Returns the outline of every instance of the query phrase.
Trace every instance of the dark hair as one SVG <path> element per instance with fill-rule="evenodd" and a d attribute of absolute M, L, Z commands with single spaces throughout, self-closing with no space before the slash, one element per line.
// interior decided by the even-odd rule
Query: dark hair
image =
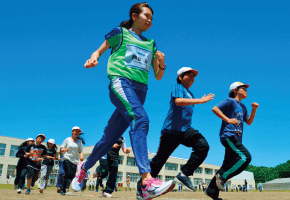
<path fill-rule="evenodd" d="M 130 19 L 125 21 L 122 21 L 120 25 L 119 26 L 119 27 L 123 27 L 128 29 L 132 27 L 133 23 L 132 14 L 135 13 L 138 15 L 142 12 L 142 8 L 145 7 L 149 8 L 151 11 L 153 16 L 153 10 L 149 5 L 147 2 L 142 2 L 144 3 L 139 3 L 135 4 L 131 7 L 129 15 Z"/>
<path fill-rule="evenodd" d="M 21 144 L 18 148 L 19 151 L 22 147 L 27 146 L 27 142 L 29 141 L 26 141 L 22 143 Z"/>
<path fill-rule="evenodd" d="M 82 141 L 83 144 L 85 144 L 85 141 L 83 137 L 79 137 L 85 133 L 80 133 L 78 137 L 77 138 Z"/>
<path fill-rule="evenodd" d="M 191 71 L 187 71 L 181 74 L 181 78 L 183 79 L 183 77 L 187 74 L 193 72 Z M 177 83 L 180 84 L 181 84 L 181 81 L 179 79 L 179 75 L 177 78 Z"/>
<path fill-rule="evenodd" d="M 232 98 L 236 97 L 234 95 L 235 88 L 234 90 L 233 90 L 229 93 L 229 97 Z"/>
<path fill-rule="evenodd" d="M 57 149 L 57 147 L 54 143 L 52 149 Z M 49 147 L 48 143 L 50 142 L 47 142 L 47 147 Z"/>

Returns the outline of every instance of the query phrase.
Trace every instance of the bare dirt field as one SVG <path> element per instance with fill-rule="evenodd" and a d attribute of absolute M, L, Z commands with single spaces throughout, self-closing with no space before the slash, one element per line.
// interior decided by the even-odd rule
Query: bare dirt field
<path fill-rule="evenodd" d="M 73 192 L 69 192 L 64 196 L 59 195 L 55 190 L 45 190 L 43 194 L 40 194 L 38 190 L 32 190 L 30 195 L 25 195 L 25 191 L 21 194 L 17 194 L 16 190 L 8 189 L 0 189 L 0 199 L 7 200 L 16 200 L 20 199 L 35 200 L 56 200 L 54 199 L 61 200 L 88 200 L 101 199 L 101 192 L 96 193 L 91 191 L 79 192 L 75 193 Z M 255 192 L 248 192 L 246 193 L 238 192 L 230 193 L 222 192 L 219 197 L 225 200 L 286 200 L 286 199 L 290 200 L 290 193 L 282 192 L 261 192 L 263 193 Z M 183 200 L 189 199 L 194 200 L 210 200 L 210 198 L 206 196 L 203 192 L 171 192 L 157 198 L 155 199 L 166 200 L 174 199 Z M 126 199 L 131 200 L 135 200 L 135 192 L 125 192 L 113 192 L 113 199 L 120 199 L 124 200 Z"/>

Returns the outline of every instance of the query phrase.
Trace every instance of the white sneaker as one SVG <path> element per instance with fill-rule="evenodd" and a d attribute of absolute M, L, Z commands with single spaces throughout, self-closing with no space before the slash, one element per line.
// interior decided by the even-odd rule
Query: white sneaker
<path fill-rule="evenodd" d="M 102 195 L 102 197 L 112 198 L 111 197 L 113 196 L 109 193 L 104 192 Z"/>
<path fill-rule="evenodd" d="M 141 187 L 142 193 L 145 200 L 154 198 L 167 193 L 168 192 L 169 192 L 173 189 L 175 185 L 175 181 L 171 180 L 166 182 L 164 182 L 158 179 L 152 178 L 146 182 L 145 188 Z"/>
<path fill-rule="evenodd" d="M 17 192 L 17 194 L 21 194 L 21 189 L 18 189 Z"/>

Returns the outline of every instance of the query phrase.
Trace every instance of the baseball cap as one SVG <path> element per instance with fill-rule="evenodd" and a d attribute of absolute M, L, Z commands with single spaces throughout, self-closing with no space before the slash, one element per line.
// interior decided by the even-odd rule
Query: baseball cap
<path fill-rule="evenodd" d="M 80 130 L 81 132 L 83 131 L 79 128 L 81 127 L 75 126 L 71 129 L 74 130 Z"/>
<path fill-rule="evenodd" d="M 248 84 L 244 84 L 241 82 L 235 82 L 231 84 L 229 89 L 229 93 L 230 92 L 235 89 L 241 86 L 245 86 L 247 88 L 250 86 Z"/>
<path fill-rule="evenodd" d="M 38 134 L 36 138 L 40 136 L 42 136 L 44 139 L 45 141 L 46 138 L 44 134 Z"/>
<path fill-rule="evenodd" d="M 49 139 L 48 142 L 49 143 L 55 144 L 55 140 L 53 139 Z"/>
<path fill-rule="evenodd" d="M 192 71 L 196 77 L 198 73 L 198 71 L 189 67 L 183 67 L 177 71 L 177 77 L 181 74 L 187 72 L 188 71 Z"/>
<path fill-rule="evenodd" d="M 35 142 L 36 141 L 32 138 L 27 138 L 26 142 L 27 141 L 31 141 Z"/>

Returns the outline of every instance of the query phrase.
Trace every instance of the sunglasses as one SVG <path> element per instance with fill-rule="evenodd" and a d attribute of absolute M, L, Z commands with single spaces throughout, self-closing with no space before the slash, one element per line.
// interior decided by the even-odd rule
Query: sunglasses
<path fill-rule="evenodd" d="M 246 91 L 247 91 L 247 88 L 244 86 L 240 86 L 242 87 L 238 87 L 237 90 L 242 89 Z"/>

